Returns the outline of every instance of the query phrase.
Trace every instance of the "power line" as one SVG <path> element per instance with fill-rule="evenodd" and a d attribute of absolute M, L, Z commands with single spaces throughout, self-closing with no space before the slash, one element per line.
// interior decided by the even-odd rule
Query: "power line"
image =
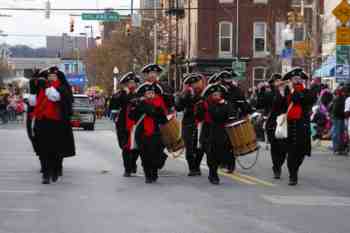
<path fill-rule="evenodd" d="M 131 8 L 108 8 L 104 9 L 98 8 L 100 9 L 94 8 L 52 8 L 51 11 L 77 11 L 82 12 L 93 11 L 97 12 L 102 11 L 102 12 L 115 11 L 131 11 Z M 11 7 L 13 8 L 0 7 L 0 10 L 7 11 L 45 11 L 48 9 L 42 8 L 27 8 Z M 223 7 L 203 8 L 198 7 L 190 8 L 178 8 L 176 9 L 187 10 L 209 10 L 228 9 L 233 9 L 236 7 L 230 6 L 227 6 Z M 167 11 L 170 9 L 162 8 L 133 8 L 133 10 L 138 11 Z"/>

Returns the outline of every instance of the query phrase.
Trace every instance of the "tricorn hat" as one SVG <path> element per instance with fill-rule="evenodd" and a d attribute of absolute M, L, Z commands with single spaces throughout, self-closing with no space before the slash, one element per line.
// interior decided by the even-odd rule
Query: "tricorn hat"
<path fill-rule="evenodd" d="M 207 86 L 205 90 L 203 91 L 202 96 L 206 98 L 210 95 L 216 92 L 221 92 L 219 93 L 226 94 L 227 92 L 227 90 L 223 85 L 219 84 L 209 84 L 211 85 Z"/>
<path fill-rule="evenodd" d="M 140 83 L 141 81 L 140 77 L 133 72 L 129 72 L 124 75 L 122 77 L 119 82 L 121 83 L 119 84 L 123 84 L 126 83 L 130 81 L 135 81 L 136 83 Z"/>
<path fill-rule="evenodd" d="M 160 73 L 164 70 L 157 64 L 152 63 L 152 64 L 145 65 L 141 70 L 141 73 L 146 73 L 155 72 Z"/>
<path fill-rule="evenodd" d="M 294 77 L 299 77 L 304 80 L 308 80 L 309 78 L 309 76 L 304 72 L 302 68 L 298 67 L 296 68 L 295 68 L 291 70 L 285 74 L 284 75 L 282 79 L 283 80 L 289 80 Z"/>
<path fill-rule="evenodd" d="M 146 82 L 144 83 L 137 88 L 136 93 L 141 96 L 142 96 L 148 91 L 154 91 L 156 94 L 161 95 L 163 94 L 163 90 L 160 85 L 159 85 L 155 83 L 150 83 Z"/>

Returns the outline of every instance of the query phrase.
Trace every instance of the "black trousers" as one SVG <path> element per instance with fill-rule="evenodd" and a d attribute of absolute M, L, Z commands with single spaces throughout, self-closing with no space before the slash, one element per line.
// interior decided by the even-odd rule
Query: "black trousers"
<path fill-rule="evenodd" d="M 274 139 L 270 141 L 271 149 L 271 157 L 273 165 L 273 168 L 272 168 L 274 172 L 281 172 L 281 169 L 286 159 L 288 151 L 288 147 L 287 140 L 285 139 Z"/>
<path fill-rule="evenodd" d="M 60 167 L 61 167 L 62 161 L 61 157 L 59 155 L 55 154 L 49 154 L 47 155 L 42 155 L 40 156 L 42 165 L 43 174 L 43 178 L 49 178 L 54 176 L 58 176 Z"/>
<path fill-rule="evenodd" d="M 294 150 L 290 152 L 289 151 L 287 162 L 287 164 L 289 172 L 290 179 L 298 179 L 298 175 L 299 169 L 303 162 L 305 157 L 305 155 L 299 151 L 298 150 Z"/>
<path fill-rule="evenodd" d="M 136 170 L 137 165 L 136 163 L 139 155 L 139 151 L 133 150 L 125 150 L 125 148 L 122 152 L 123 161 L 125 172 L 130 173 L 131 173 Z"/>
<path fill-rule="evenodd" d="M 196 148 L 196 149 L 186 147 L 186 153 L 185 155 L 189 168 L 190 171 L 198 171 L 200 170 L 200 166 L 204 155 L 204 151 L 201 149 Z"/>
<path fill-rule="evenodd" d="M 195 124 L 196 123 L 186 124 L 182 123 L 182 134 L 184 139 L 186 151 L 185 155 L 188 165 L 190 171 L 199 171 L 200 169 L 200 165 L 204 155 L 204 151 L 201 149 L 197 148 L 197 140 L 198 134 L 197 136 L 198 130 Z"/>
<path fill-rule="evenodd" d="M 155 135 L 157 136 L 145 137 L 144 137 L 140 146 L 140 155 L 142 162 L 143 170 L 144 168 L 145 177 L 148 178 L 154 179 L 158 178 L 158 169 L 160 169 L 163 165 L 164 167 L 164 146 L 162 145 L 160 135 Z"/>

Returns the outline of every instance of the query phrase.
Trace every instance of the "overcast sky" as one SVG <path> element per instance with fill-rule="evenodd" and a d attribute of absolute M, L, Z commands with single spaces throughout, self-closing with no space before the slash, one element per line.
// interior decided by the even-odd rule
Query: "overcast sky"
<path fill-rule="evenodd" d="M 68 33 L 70 17 L 68 12 L 51 12 L 51 17 L 49 20 L 45 18 L 44 12 L 13 12 L 15 11 L 7 12 L 1 11 L 0 14 L 11 14 L 12 18 L 0 17 L 0 30 L 9 35 L 8 37 L 0 37 L 0 43 L 6 42 L 12 45 L 17 44 L 25 44 L 34 47 L 46 47 L 46 41 L 44 36 L 38 37 L 32 37 L 28 35 L 60 35 L 63 33 Z M 131 0 L 50 0 L 52 8 L 94 8 L 98 7 L 103 9 L 106 8 L 130 8 Z M 0 7 L 44 8 L 46 0 L 0 0 Z M 93 21 L 82 21 L 79 17 L 75 17 L 75 33 L 85 33 L 88 29 L 84 29 L 85 25 L 89 25 L 93 24 L 94 26 L 95 35 L 99 33 L 99 28 L 97 23 Z M 134 0 L 134 7 L 139 7 L 139 0 Z M 129 14 L 125 10 L 119 13 L 122 14 Z M 23 34 L 28 36 L 25 37 L 21 36 L 14 36 L 19 34 Z"/>

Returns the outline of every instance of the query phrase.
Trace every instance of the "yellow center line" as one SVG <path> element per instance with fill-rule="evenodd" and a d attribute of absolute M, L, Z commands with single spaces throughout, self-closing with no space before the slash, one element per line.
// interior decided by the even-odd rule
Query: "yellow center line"
<path fill-rule="evenodd" d="M 241 174 L 237 172 L 234 173 L 234 174 L 241 178 L 248 179 L 246 180 L 252 181 L 258 184 L 270 187 L 272 187 L 276 186 L 275 184 L 259 179 L 255 177 L 250 176 Z"/>
<path fill-rule="evenodd" d="M 234 174 L 232 174 L 226 173 L 220 170 L 218 172 L 219 175 L 227 177 L 239 182 L 242 183 L 250 185 L 257 185 L 257 183 L 249 180 L 247 179 L 242 178 Z"/>

